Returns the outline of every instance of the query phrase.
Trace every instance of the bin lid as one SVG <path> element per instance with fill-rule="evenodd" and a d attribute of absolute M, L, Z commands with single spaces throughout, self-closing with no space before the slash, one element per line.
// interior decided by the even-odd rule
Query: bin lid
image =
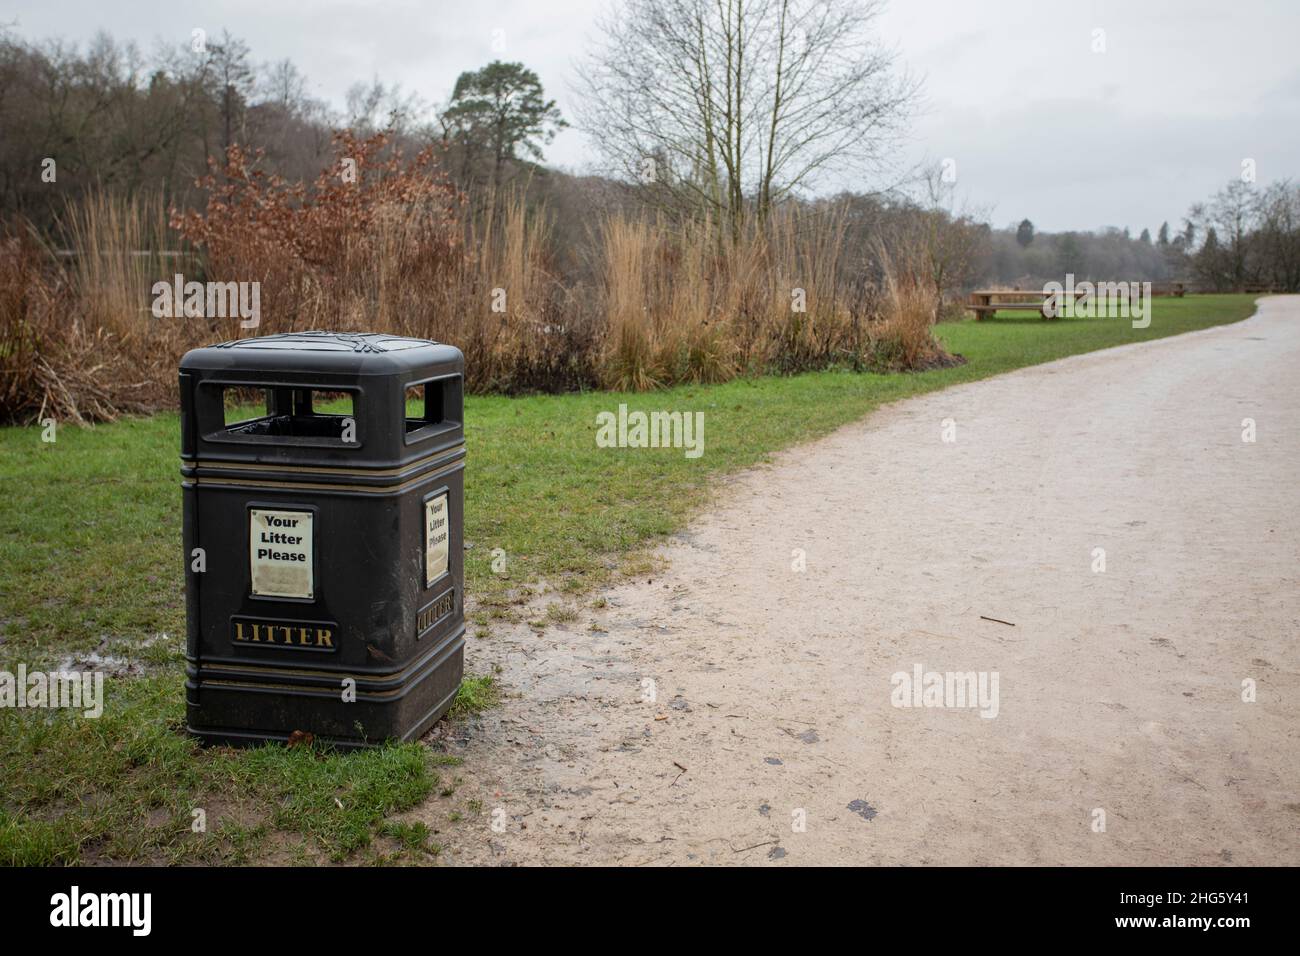
<path fill-rule="evenodd" d="M 454 347 L 429 340 L 375 332 L 358 333 L 348 332 L 304 331 L 233 340 L 189 351 L 181 360 L 181 369 L 238 369 L 346 372 L 356 374 L 390 374 L 416 368 L 452 363 L 459 367 L 463 360 L 460 351 Z"/>

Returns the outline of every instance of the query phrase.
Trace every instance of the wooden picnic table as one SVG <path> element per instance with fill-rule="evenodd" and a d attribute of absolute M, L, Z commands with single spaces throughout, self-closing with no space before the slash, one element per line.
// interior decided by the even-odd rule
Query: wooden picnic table
<path fill-rule="evenodd" d="M 990 314 L 1000 311 L 1037 311 L 1045 318 L 1056 318 L 1045 313 L 1045 304 L 1050 293 L 1043 290 L 987 289 L 972 291 L 968 310 L 974 313 L 977 320 L 981 320 L 986 313 Z M 1086 296 L 1081 290 L 1072 290 L 1071 294 L 1079 301 Z"/>

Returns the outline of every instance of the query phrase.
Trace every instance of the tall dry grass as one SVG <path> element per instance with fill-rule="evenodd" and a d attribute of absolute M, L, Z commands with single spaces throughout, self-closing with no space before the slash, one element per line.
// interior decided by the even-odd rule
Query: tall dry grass
<path fill-rule="evenodd" d="M 762 225 L 751 224 L 736 238 L 722 237 L 708 220 L 678 224 L 659 219 L 640 220 L 612 219 L 604 223 L 602 237 L 604 282 L 599 294 L 609 329 L 600 365 L 600 380 L 606 387 L 639 389 L 677 383 L 722 381 L 740 374 L 798 371 L 860 360 L 867 341 L 846 298 L 840 277 L 846 266 L 843 220 L 837 212 L 806 215 L 783 209 Z"/>
<path fill-rule="evenodd" d="M 89 325 L 128 340 L 148 331 L 150 325 L 142 320 L 151 316 L 149 291 L 154 283 L 177 272 L 188 273 L 192 264 L 180 247 L 179 238 L 170 227 L 168 209 L 161 193 L 125 196 L 101 190 L 88 193 L 81 201 L 68 203 L 60 220 L 61 230 L 70 247 L 68 282 L 84 310 L 79 317 Z"/>
<path fill-rule="evenodd" d="M 60 224 L 67 250 L 56 250 L 22 222 L 6 224 L 0 237 L 0 421 L 38 420 L 48 417 L 84 424 L 113 418 L 122 413 L 145 412 L 170 403 L 177 359 L 183 350 L 178 331 L 152 320 L 150 290 L 166 260 L 156 252 L 174 248 L 176 237 L 168 231 L 166 212 L 159 197 L 127 198 L 99 193 L 66 208 Z"/>
<path fill-rule="evenodd" d="M 483 203 L 481 217 L 465 222 L 467 252 L 445 286 L 435 311 L 410 331 L 456 344 L 465 354 L 470 389 L 480 391 L 565 390 L 589 385 L 592 332 L 580 297 L 570 301 L 569 293 L 549 265 L 550 236 L 545 210 L 527 211 L 521 195 L 511 194 Z"/>
<path fill-rule="evenodd" d="M 945 352 L 933 335 L 933 328 L 938 320 L 941 303 L 939 295 L 925 271 L 924 258 L 905 247 L 894 252 L 878 247 L 878 256 L 883 267 L 883 290 L 874 321 L 867 325 L 872 368 L 882 371 L 899 371 L 918 370 L 952 364 L 954 359 Z"/>
<path fill-rule="evenodd" d="M 57 417 L 92 420 L 173 402 L 176 364 L 187 348 L 242 336 L 311 329 L 381 330 L 450 342 L 466 353 L 467 388 L 480 392 L 558 391 L 585 388 L 636 390 L 836 366 L 883 370 L 923 368 L 949 361 L 931 334 L 938 303 L 905 250 L 880 255 L 882 281 L 859 282 L 861 252 L 846 249 L 844 221 L 836 210 L 783 209 L 733 238 L 704 220 L 681 223 L 653 216 L 612 216 L 592 226 L 587 253 L 595 280 L 566 283 L 553 267 L 554 249 L 546 209 L 527 208 L 521 194 L 491 197 L 466 216 L 467 204 L 423 161 L 379 160 L 381 142 L 348 140 L 343 145 L 374 175 L 347 189 L 325 174 L 311 187 L 261 177 L 237 151 L 222 180 L 211 178 L 208 209 L 168 217 L 158 199 L 93 195 L 68 211 L 64 228 L 74 255 L 61 264 L 29 237 L 11 233 L 0 246 L 0 416 L 10 420 L 53 412 Z M 261 325 L 250 331 L 239 328 L 239 318 L 155 319 L 150 312 L 152 284 L 178 272 L 190 278 L 261 283 Z M 156 255 L 182 246 L 178 231 L 198 254 L 177 260 Z"/>

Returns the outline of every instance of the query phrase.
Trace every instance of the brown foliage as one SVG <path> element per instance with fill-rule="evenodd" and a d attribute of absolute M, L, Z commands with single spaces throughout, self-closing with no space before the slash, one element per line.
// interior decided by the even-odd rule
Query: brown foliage
<path fill-rule="evenodd" d="M 156 376 L 158 369 L 140 361 L 128 342 L 112 331 L 78 315 L 79 302 L 73 288 L 53 266 L 49 253 L 29 233 L 10 232 L 0 238 L 0 419 L 38 421 L 47 417 L 84 424 L 111 419 L 124 412 L 143 412 L 163 404 L 165 390 Z"/>
<path fill-rule="evenodd" d="M 468 389 L 479 392 L 557 391 L 598 387 L 632 390 L 727 380 L 738 375 L 794 372 L 840 365 L 887 370 L 927 367 L 947 360 L 931 334 L 938 300 L 921 269 L 884 269 L 885 283 L 871 286 L 844 250 L 844 220 L 836 209 L 777 209 L 766 223 L 730 236 L 707 221 L 677 222 L 614 213 L 588 230 L 589 279 L 563 282 L 555 272 L 546 210 L 527 210 L 521 195 L 485 197 L 475 216 L 441 175 L 431 151 L 407 160 L 381 134 L 363 140 L 343 133 L 335 138 L 338 161 L 308 186 L 260 172 L 255 158 L 232 146 L 225 167 L 206 176 L 207 208 L 161 218 L 155 201 L 94 196 L 67 212 L 67 228 L 75 253 L 69 268 L 61 267 L 32 240 L 11 236 L 0 247 L 0 354 L 5 360 L 0 415 L 10 420 L 52 415 L 81 421 L 172 403 L 178 358 L 190 347 L 236 337 L 313 329 L 386 331 L 449 342 L 465 352 Z M 153 318 L 149 306 L 151 287 L 179 272 L 213 281 L 260 282 L 261 326 L 243 331 L 237 318 Z M 177 259 L 139 252 L 178 244 L 173 229 L 193 246 Z M 355 182 L 342 177 L 344 159 L 355 161 Z"/>
<path fill-rule="evenodd" d="M 393 302 L 388 286 L 395 281 L 427 288 L 443 282 L 465 252 L 457 220 L 459 197 L 438 172 L 431 147 L 405 163 L 400 150 L 383 151 L 389 138 L 382 133 L 363 139 L 345 131 L 335 135 L 336 162 L 321 172 L 313 184 L 290 183 L 257 168 L 256 161 L 236 145 L 228 150 L 226 165 L 198 182 L 209 193 L 205 211 L 173 212 L 172 226 L 203 252 L 209 278 L 261 283 L 262 323 L 256 334 L 324 327 L 346 329 L 381 326 L 395 318 L 382 311 Z M 371 305 L 379 306 L 380 315 L 371 314 Z"/>
<path fill-rule="evenodd" d="M 902 258 L 891 257 L 882 247 L 879 254 L 883 264 L 884 280 L 874 319 L 868 326 L 870 345 L 870 366 L 881 371 L 919 370 L 956 364 L 964 360 L 948 355 L 933 336 L 933 327 L 939 316 L 941 298 L 929 272 L 930 260 L 922 254 L 907 255 L 905 246 Z"/>

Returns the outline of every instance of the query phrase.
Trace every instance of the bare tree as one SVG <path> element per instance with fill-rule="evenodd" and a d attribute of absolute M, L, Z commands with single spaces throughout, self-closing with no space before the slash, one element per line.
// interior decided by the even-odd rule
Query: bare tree
<path fill-rule="evenodd" d="M 405 93 L 400 84 L 386 85 L 375 76 L 369 84 L 355 83 L 346 91 L 345 126 L 366 136 L 384 129 L 400 137 L 413 136 L 429 141 L 435 135 L 431 107 L 415 92 Z"/>
<path fill-rule="evenodd" d="M 622 0 L 599 25 L 604 38 L 578 73 L 584 95 L 578 115 L 601 151 L 618 171 L 650 186 L 666 203 L 715 215 L 738 233 L 747 210 L 753 207 L 761 221 L 781 199 L 811 187 L 833 173 L 866 173 L 882 167 L 914 100 L 919 84 L 895 69 L 896 56 L 875 38 L 872 25 L 882 8 L 882 0 Z"/>
<path fill-rule="evenodd" d="M 339 121 L 327 103 L 310 95 L 306 78 L 289 59 L 263 65 L 259 73 L 258 90 L 259 100 L 250 107 L 249 135 L 266 154 L 267 159 L 291 179 L 309 179 L 328 161 L 331 154 L 331 130 Z"/>
<path fill-rule="evenodd" d="M 1300 290 L 1300 186 L 1289 180 L 1281 180 L 1267 188 L 1260 197 L 1257 247 L 1266 281 L 1273 287 L 1289 291 Z"/>
<path fill-rule="evenodd" d="M 254 92 L 256 84 L 255 70 L 249 61 L 249 47 L 244 41 L 223 30 L 221 39 L 208 46 L 208 60 L 210 73 L 214 86 L 214 98 L 218 107 L 222 137 L 220 154 L 224 156 L 232 145 L 245 138 L 244 124 L 247 105 Z"/>
<path fill-rule="evenodd" d="M 981 260 L 987 255 L 988 235 L 987 221 L 989 209 L 970 210 L 958 205 L 955 186 L 940 164 L 923 169 L 921 178 L 922 196 L 912 216 L 911 235 L 903 237 L 901 242 L 907 254 L 923 265 L 939 302 L 943 303 L 959 291 L 973 286 L 985 264 Z"/>
<path fill-rule="evenodd" d="M 1217 237 L 1214 246 L 1207 250 L 1204 244 L 1196 257 L 1199 272 L 1217 286 L 1239 291 L 1255 279 L 1250 248 L 1258 216 L 1258 196 L 1252 184 L 1238 179 L 1231 181 L 1207 202 L 1194 204 L 1189 213 L 1189 221 L 1195 223 L 1197 231 L 1207 236 L 1212 230 Z"/>

